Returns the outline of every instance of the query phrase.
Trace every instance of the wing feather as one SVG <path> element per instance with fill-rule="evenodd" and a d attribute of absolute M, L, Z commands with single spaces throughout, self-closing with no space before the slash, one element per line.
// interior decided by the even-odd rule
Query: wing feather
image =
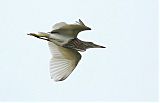
<path fill-rule="evenodd" d="M 58 46 L 55 44 L 51 42 L 47 43 L 49 44 L 50 52 L 51 50 L 52 57 L 50 61 L 50 70 L 51 78 L 52 78 L 56 81 L 61 81 L 65 79 L 70 75 L 77 65 L 81 58 L 81 54 L 77 51 L 72 49 L 65 48 L 60 46 Z"/>

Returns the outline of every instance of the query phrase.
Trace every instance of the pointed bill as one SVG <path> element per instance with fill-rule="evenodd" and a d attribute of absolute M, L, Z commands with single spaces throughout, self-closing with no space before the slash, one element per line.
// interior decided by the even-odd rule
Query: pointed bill
<path fill-rule="evenodd" d="M 51 50 L 52 57 L 50 61 L 50 70 L 51 78 L 52 78 L 56 81 L 62 81 L 64 80 L 70 75 L 77 65 L 81 58 L 81 54 L 75 50 L 69 49 L 62 47 L 58 46 L 55 44 L 51 42 L 47 43 L 49 44 L 50 52 Z"/>

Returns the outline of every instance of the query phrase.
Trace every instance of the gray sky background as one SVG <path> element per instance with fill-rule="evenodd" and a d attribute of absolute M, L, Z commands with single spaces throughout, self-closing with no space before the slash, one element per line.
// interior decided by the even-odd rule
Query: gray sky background
<path fill-rule="evenodd" d="M 112 101 L 131 100 L 158 100 L 158 0 L 78 0 L 80 1 L 72 0 L 1 0 L 0 3 L 0 67 L 0 101 L 4 100 L 9 101 L 19 100 L 26 101 L 52 101 L 59 100 L 57 101 L 74 100 L 80 101 L 95 100 L 108 100 Z M 78 65 L 71 75 L 63 82 L 55 82 L 50 78 L 49 69 L 49 62 L 51 55 L 46 41 L 39 40 L 33 37 L 27 36 L 27 33 L 43 31 L 45 32 L 50 31 L 52 25 L 58 22 L 64 21 L 68 23 L 72 23 L 79 19 L 80 19 L 93 30 L 80 33 L 78 37 L 83 40 L 91 41 L 93 42 L 108 47 L 105 49 L 90 49 L 83 53 L 82 54 L 82 58 Z"/>

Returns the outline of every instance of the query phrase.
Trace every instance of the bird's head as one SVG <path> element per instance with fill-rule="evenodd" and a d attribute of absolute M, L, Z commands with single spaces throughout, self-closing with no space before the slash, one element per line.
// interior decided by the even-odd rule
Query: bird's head
<path fill-rule="evenodd" d="M 91 28 L 83 25 L 72 25 L 74 31 L 79 31 L 79 32 L 87 30 L 91 30 Z"/>
<path fill-rule="evenodd" d="M 87 26 L 79 19 L 80 20 L 75 22 L 78 24 L 73 25 L 75 24 L 71 25 L 73 29 L 73 31 L 78 32 L 78 33 L 82 31 L 89 30 L 91 30 L 91 28 Z"/>

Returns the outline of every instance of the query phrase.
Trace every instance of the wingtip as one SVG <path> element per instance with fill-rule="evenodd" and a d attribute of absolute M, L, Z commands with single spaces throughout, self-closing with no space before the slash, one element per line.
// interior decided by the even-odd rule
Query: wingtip
<path fill-rule="evenodd" d="M 54 79 L 55 82 L 60 82 L 65 80 L 67 78 L 56 79 L 52 78 L 51 76 L 51 79 Z"/>

